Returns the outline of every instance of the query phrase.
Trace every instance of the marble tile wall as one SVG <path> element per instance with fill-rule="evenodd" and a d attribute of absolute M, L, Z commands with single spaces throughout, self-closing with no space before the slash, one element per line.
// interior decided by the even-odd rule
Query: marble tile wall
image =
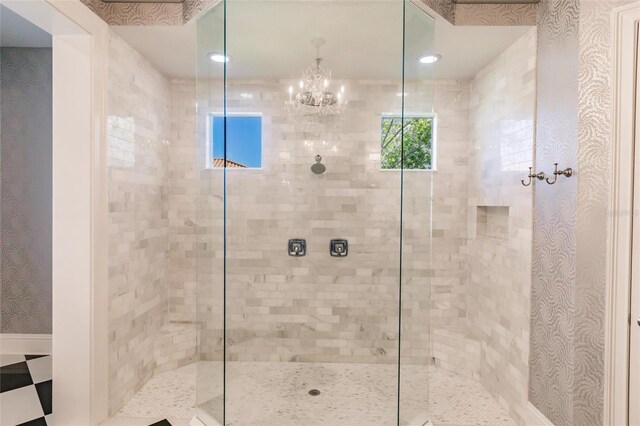
<path fill-rule="evenodd" d="M 342 127 L 317 135 L 301 132 L 287 116 L 283 108 L 288 81 L 231 81 L 228 88 L 229 112 L 261 112 L 263 116 L 263 170 L 229 170 L 227 191 L 228 239 L 227 283 L 228 357 L 233 360 L 392 362 L 397 350 L 400 173 L 379 170 L 380 113 L 400 111 L 397 82 L 346 81 L 351 103 Z M 430 309 L 435 323 L 465 322 L 465 258 L 468 125 L 468 82 L 438 81 L 435 93 L 430 84 L 412 88 L 413 100 L 407 99 L 406 112 L 429 112 L 434 98 L 438 106 L 438 178 L 442 184 L 434 189 L 433 233 L 435 269 L 429 263 L 430 188 L 433 172 L 406 172 L 405 177 L 405 247 L 403 291 L 405 296 L 403 362 L 428 362 Z M 174 81 L 172 85 L 173 122 L 170 168 L 170 214 L 172 250 L 171 317 L 174 321 L 195 321 L 202 323 L 203 357 L 215 360 L 221 351 L 222 223 L 222 178 L 220 170 L 203 170 L 204 160 L 187 154 L 194 151 L 194 82 Z M 328 256 L 329 239 L 345 237 L 350 241 L 350 255 L 342 260 Z M 288 238 L 307 238 L 309 253 L 304 258 L 292 258 L 285 253 Z M 309 169 L 317 152 L 322 155 L 328 171 L 322 176 L 313 175 Z M 220 111 L 221 100 L 214 95 L 209 101 L 211 111 Z M 174 256 L 184 261 L 184 269 L 175 263 Z M 194 287 L 193 271 L 197 271 L 198 289 Z M 199 312 L 193 316 L 197 298 Z"/>
<path fill-rule="evenodd" d="M 467 280 L 467 207 L 470 145 L 469 96 L 469 80 L 437 80 L 434 89 L 434 111 L 437 115 L 438 150 L 438 171 L 433 175 L 432 190 L 431 261 L 429 275 L 430 293 L 430 323 L 432 328 L 446 327 L 464 327 L 467 314 L 466 284 Z M 408 183 L 406 192 L 413 197 L 429 196 L 426 187 L 420 182 L 404 179 Z M 405 212 L 405 220 L 411 220 L 407 216 L 428 208 L 428 203 Z M 422 244 L 429 241 L 429 235 L 424 234 L 421 239 Z M 419 274 L 421 272 L 412 267 L 406 272 Z M 425 227 L 423 222 L 416 226 Z"/>
<path fill-rule="evenodd" d="M 170 83 L 142 56 L 116 35 L 111 32 L 109 47 L 108 88 L 108 124 L 109 260 L 109 355 L 110 366 L 109 387 L 109 409 L 113 415 L 152 375 L 155 367 L 154 344 L 156 334 L 168 320 L 169 291 L 169 221 L 167 209 L 169 140 L 170 136 Z"/>
<path fill-rule="evenodd" d="M 198 182 L 196 175 L 196 88 L 194 80 L 171 80 L 171 144 L 169 148 L 168 172 L 169 176 L 168 203 L 168 217 L 170 232 L 170 261 L 171 265 L 170 282 L 170 318 L 172 322 L 196 323 L 196 304 L 197 238 L 196 215 Z"/>
<path fill-rule="evenodd" d="M 512 417 L 522 423 L 522 415 L 528 399 L 528 377 L 530 310 L 532 218 L 533 204 L 532 187 L 523 187 L 519 181 L 526 176 L 533 160 L 535 113 L 536 31 L 531 29 L 478 73 L 470 84 L 470 107 L 471 141 L 468 210 L 468 251 L 469 273 L 467 317 L 469 331 L 481 344 L 480 381 L 509 411 Z"/>
<path fill-rule="evenodd" d="M 398 108 L 398 85 L 393 81 L 386 85 L 372 82 L 345 82 L 352 103 L 340 129 L 329 129 L 321 134 L 302 134 L 287 117 L 283 107 L 289 82 L 229 82 L 229 112 L 261 112 L 263 116 L 263 171 L 233 170 L 227 176 L 227 358 L 245 361 L 392 362 L 396 355 L 399 254 L 399 174 L 379 172 L 379 113 Z M 347 238 L 350 244 L 348 258 L 332 258 L 327 251 L 330 238 Z M 285 252 L 288 238 L 307 238 L 308 254 L 301 258 L 292 258 Z M 328 172 L 321 176 L 313 175 L 309 169 L 316 154 L 322 155 Z M 221 185 L 211 186 L 211 211 L 221 209 Z M 241 102 L 239 92 L 253 93 L 253 100 Z"/>

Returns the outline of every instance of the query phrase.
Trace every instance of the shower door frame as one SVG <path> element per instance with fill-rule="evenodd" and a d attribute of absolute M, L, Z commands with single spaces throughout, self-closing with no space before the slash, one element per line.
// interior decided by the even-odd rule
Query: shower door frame
<path fill-rule="evenodd" d="M 640 406 L 631 402 L 640 400 L 640 296 L 640 260 L 637 254 L 640 249 L 640 227 L 634 225 L 634 240 L 632 250 L 636 255 L 632 256 L 633 262 L 632 273 L 630 313 L 631 319 L 629 362 L 630 375 L 629 380 L 629 424 L 640 424 Z M 640 18 L 635 23 L 635 85 L 635 117 L 634 138 L 633 142 L 636 147 L 640 144 L 640 135 L 638 130 L 640 127 Z M 640 157 L 640 150 L 636 149 L 636 154 L 634 192 L 634 200 L 640 200 Z"/>
<path fill-rule="evenodd" d="M 57 424 L 92 425 L 99 424 L 108 417 L 108 274 L 107 266 L 108 252 L 106 138 L 106 120 L 107 60 L 109 29 L 107 24 L 78 0 L 2 0 L 2 4 L 51 35 L 53 60 L 52 169 L 52 323 L 51 352 L 52 358 L 54 415 Z"/>
<path fill-rule="evenodd" d="M 636 27 L 640 21 L 640 5 L 630 4 L 613 10 L 611 15 L 612 29 L 611 35 L 612 71 L 612 120 L 611 151 L 612 169 L 611 196 L 609 209 L 606 299 L 604 368 L 604 424 L 628 424 L 630 407 L 629 396 L 630 328 L 634 319 L 630 316 L 631 299 L 633 232 L 634 188 L 640 191 L 640 161 L 636 160 L 634 165 L 634 157 L 640 156 L 640 147 L 634 145 L 634 128 L 635 60 L 634 49 L 637 38 Z"/>

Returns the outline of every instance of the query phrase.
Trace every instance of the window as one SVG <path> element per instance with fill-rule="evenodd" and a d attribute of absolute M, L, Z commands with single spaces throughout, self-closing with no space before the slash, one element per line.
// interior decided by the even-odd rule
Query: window
<path fill-rule="evenodd" d="M 262 168 L 262 116 L 257 115 L 227 115 L 226 120 L 226 150 L 227 168 Z M 224 167 L 224 116 L 214 114 L 211 118 L 212 168 L 220 168 Z"/>
<path fill-rule="evenodd" d="M 405 170 L 433 170 L 435 165 L 435 119 L 433 115 L 405 117 L 397 116 L 382 116 L 381 121 L 381 169 L 385 170 L 400 169 L 403 164 Z M 404 150 L 404 165 L 401 161 L 401 154 Z"/>

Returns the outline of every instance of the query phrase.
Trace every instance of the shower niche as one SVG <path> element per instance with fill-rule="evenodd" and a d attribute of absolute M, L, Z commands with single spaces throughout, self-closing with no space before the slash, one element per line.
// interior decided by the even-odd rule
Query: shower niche
<path fill-rule="evenodd" d="M 506 240 L 509 235 L 509 206 L 477 206 L 476 211 L 476 233 L 478 237 L 483 237 L 501 239 Z"/>

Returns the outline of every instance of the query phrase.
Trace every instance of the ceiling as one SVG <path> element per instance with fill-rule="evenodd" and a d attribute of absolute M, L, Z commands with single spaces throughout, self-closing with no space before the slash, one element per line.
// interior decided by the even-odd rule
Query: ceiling
<path fill-rule="evenodd" d="M 51 35 L 28 21 L 6 7 L 0 4 L 0 46 L 5 47 L 28 47 L 33 48 L 52 47 Z"/>
<path fill-rule="evenodd" d="M 308 1 L 254 1 L 227 3 L 227 51 L 232 58 L 227 67 L 227 75 L 232 78 L 299 78 L 300 74 L 315 58 L 315 49 L 310 42 L 316 36 L 327 40 L 321 51 L 326 66 L 332 70 L 334 78 L 397 78 L 402 75 L 402 9 L 396 2 L 353 1 L 331 2 Z M 406 76 L 427 76 L 437 78 L 469 78 L 527 31 L 527 27 L 457 27 L 438 17 L 437 23 L 414 5 L 406 10 L 407 21 L 404 47 Z M 150 60 L 168 77 L 193 78 L 196 74 L 196 58 L 202 72 L 220 73 L 221 65 L 209 62 L 207 53 L 223 50 L 222 21 L 220 13 L 214 9 L 197 23 L 193 21 L 183 26 L 129 27 L 113 27 L 114 31 Z M 442 60 L 431 66 L 419 65 L 417 59 L 420 55 L 432 52 L 442 54 Z"/>

